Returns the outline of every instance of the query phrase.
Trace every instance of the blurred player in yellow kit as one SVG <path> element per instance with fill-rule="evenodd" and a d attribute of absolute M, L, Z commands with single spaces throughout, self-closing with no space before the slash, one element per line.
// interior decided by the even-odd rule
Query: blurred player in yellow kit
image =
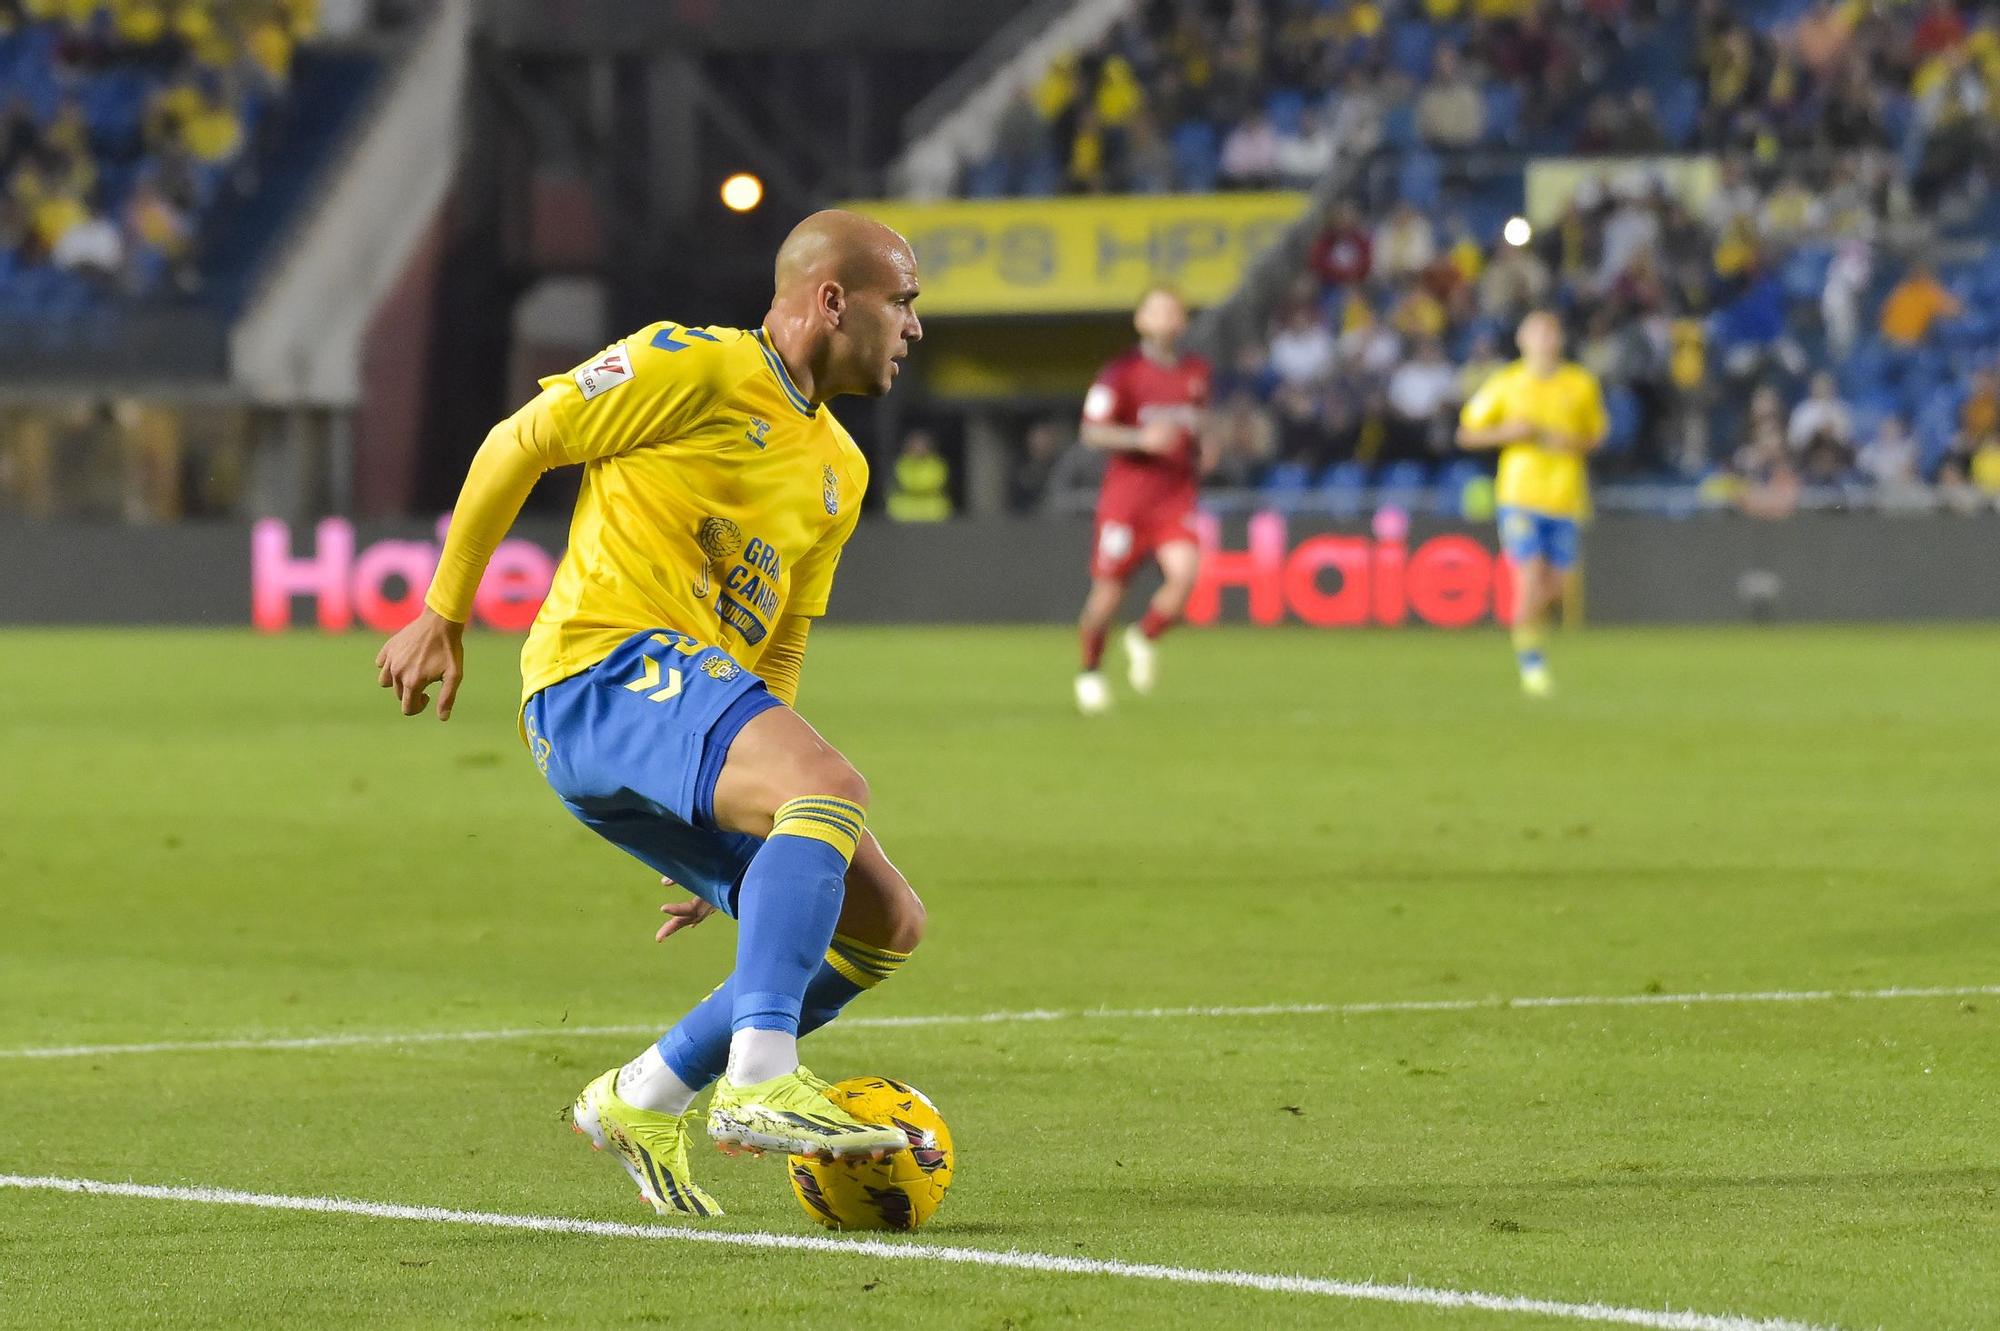
<path fill-rule="evenodd" d="M 756 330 L 652 323 L 562 376 L 489 434 L 471 465 L 422 614 L 381 649 L 377 678 L 415 716 L 439 682 L 439 719 L 449 717 L 462 673 L 461 634 L 485 565 L 542 473 L 568 463 L 584 467 L 567 550 L 522 652 L 522 734 L 537 765 L 573 815 L 698 898 L 671 906 L 662 938 L 721 909 L 739 921 L 735 971 L 658 1042 L 585 1086 L 572 1107 L 572 1126 L 617 1157 L 657 1213 L 711 1217 L 722 1209 L 692 1178 L 687 1149 L 700 1117 L 692 1102 L 712 1082 L 706 1132 L 723 1146 L 830 1156 L 882 1154 L 908 1145 L 901 1131 L 859 1121 L 828 1099 L 829 1085 L 800 1066 L 796 1042 L 905 962 L 921 934 L 923 906 L 866 829 L 868 785 L 793 709 L 810 620 L 824 614 L 841 548 L 854 530 L 868 476 L 863 454 L 823 404 L 839 394 L 886 394 L 920 329 L 914 253 L 895 231 L 853 213 L 826 210 L 800 222 L 777 253 L 773 306 Z"/>
<path fill-rule="evenodd" d="M 1603 444 L 1610 427 L 1601 387 L 1594 373 L 1563 358 L 1564 330 L 1557 314 L 1539 310 L 1525 318 L 1517 336 L 1522 358 L 1494 374 L 1463 407 L 1458 442 L 1468 450 L 1501 449 L 1496 488 L 1501 544 L 1515 575 L 1515 609 L 1512 638 L 1523 691 L 1532 697 L 1547 697 L 1554 688 L 1545 653 L 1549 618 L 1580 555 L 1580 523 L 1588 513 L 1587 456 Z"/>

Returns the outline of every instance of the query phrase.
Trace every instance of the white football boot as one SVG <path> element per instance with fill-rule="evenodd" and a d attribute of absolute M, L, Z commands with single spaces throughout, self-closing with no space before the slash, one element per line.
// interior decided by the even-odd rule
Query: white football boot
<path fill-rule="evenodd" d="M 1075 682 L 1075 697 L 1078 710 L 1085 716 L 1101 715 L 1110 710 L 1113 700 L 1109 686 L 1100 671 L 1089 671 L 1077 675 Z"/>
<path fill-rule="evenodd" d="M 1157 680 L 1157 649 L 1137 625 L 1129 625 L 1123 636 L 1123 645 L 1128 667 L 1128 680 L 1137 694 L 1146 695 L 1152 693 Z"/>

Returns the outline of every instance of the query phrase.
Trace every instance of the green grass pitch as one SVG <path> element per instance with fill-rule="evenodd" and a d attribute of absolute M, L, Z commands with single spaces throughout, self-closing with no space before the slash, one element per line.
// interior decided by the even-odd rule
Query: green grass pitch
<path fill-rule="evenodd" d="M 902 1243 L 1288 1275 L 1851 1328 L 1972 1328 L 2000 1324 L 2000 994 L 1509 1009 L 1500 998 L 2000 986 L 1998 632 L 1978 629 L 1584 632 L 1556 644 L 1557 700 L 1523 702 L 1498 635 L 1190 631 L 1166 642 L 1160 693 L 1091 724 L 1069 710 L 1070 635 L 1056 630 L 878 631 L 833 626 L 814 636 L 802 708 L 871 778 L 876 829 L 930 904 L 932 933 L 909 970 L 850 1010 L 857 1017 L 1056 1010 L 1048 1020 L 833 1028 L 806 1043 L 817 1072 L 905 1077 L 932 1093 L 959 1136 L 960 1180 L 934 1226 Z M 588 1153 L 558 1119 L 576 1089 L 645 1041 L 578 1027 L 667 1024 L 724 973 L 735 934 L 723 919 L 658 946 L 653 878 L 567 818 L 513 738 L 514 643 L 478 638 L 455 720 L 401 720 L 372 680 L 373 639 L 112 631 L 0 635 L 0 1050 L 0 1172 L 655 1224 L 614 1166 Z M 502 1229 L 0 1188 L 0 1326 L 1283 1326 L 1529 1329 L 1589 1323 L 1540 1314 L 929 1261 Z M 732 1211 L 721 1232 L 814 1235 L 775 1164 L 702 1154 L 702 1177 Z M 18 1057 L 25 1047 L 503 1028 L 538 1032 L 510 1040 Z M 1470 1009 L 1091 1017 L 1083 1009 L 1386 1004 L 1472 999 Z"/>

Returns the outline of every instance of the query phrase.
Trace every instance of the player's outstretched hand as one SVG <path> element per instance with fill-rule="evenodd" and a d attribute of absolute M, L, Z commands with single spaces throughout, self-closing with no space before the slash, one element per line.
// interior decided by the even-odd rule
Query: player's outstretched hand
<path fill-rule="evenodd" d="M 660 911 L 670 917 L 656 932 L 656 941 L 663 942 L 678 931 L 698 925 L 717 910 L 714 905 L 699 897 L 692 897 L 685 902 L 669 902 L 662 905 Z M 679 886 L 670 878 L 662 877 L 661 882 L 663 887 L 674 887 Z"/>
<path fill-rule="evenodd" d="M 404 716 L 418 715 L 428 704 L 428 688 L 433 684 L 441 684 L 438 702 L 438 718 L 442 721 L 450 718 L 462 675 L 463 653 L 462 643 L 463 625 L 444 618 L 426 607 L 417 619 L 390 638 L 377 654 L 378 681 L 382 688 L 394 688 Z"/>
<path fill-rule="evenodd" d="M 1163 420 L 1155 420 L 1141 426 L 1139 439 L 1141 451 L 1154 454 L 1167 454 L 1175 450 L 1180 444 L 1184 431 L 1179 424 Z"/>

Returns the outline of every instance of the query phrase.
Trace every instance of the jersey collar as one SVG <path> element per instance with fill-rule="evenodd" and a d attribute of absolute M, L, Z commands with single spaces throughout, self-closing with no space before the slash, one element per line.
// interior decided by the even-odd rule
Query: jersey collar
<path fill-rule="evenodd" d="M 766 330 L 761 327 L 752 334 L 781 388 L 795 409 L 808 418 L 813 418 L 817 411 L 794 384 L 780 357 L 776 353 Z"/>

